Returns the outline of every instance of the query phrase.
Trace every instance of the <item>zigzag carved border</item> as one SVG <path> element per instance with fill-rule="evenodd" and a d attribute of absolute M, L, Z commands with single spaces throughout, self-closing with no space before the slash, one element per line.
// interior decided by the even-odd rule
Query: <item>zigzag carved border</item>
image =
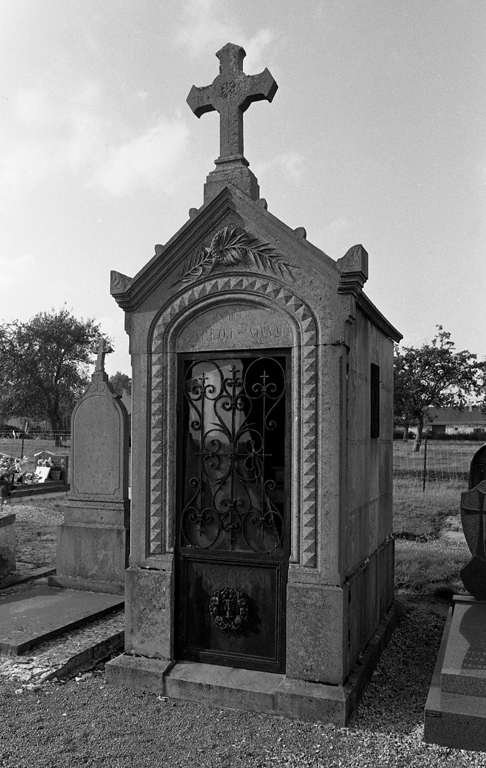
<path fill-rule="evenodd" d="M 210 295 L 218 295 L 226 291 L 237 291 L 265 296 L 272 299 L 289 313 L 297 321 L 300 331 L 301 367 L 301 437 L 300 502 L 301 515 L 299 564 L 309 567 L 316 567 L 316 453 L 317 449 L 316 416 L 317 377 L 316 326 L 314 318 L 308 306 L 287 288 L 269 278 L 231 275 L 212 279 L 192 287 L 168 306 L 158 319 L 153 333 L 152 346 L 150 461 L 150 502 L 149 556 L 156 556 L 165 553 L 166 539 L 162 509 L 164 474 L 163 470 L 167 449 L 164 431 L 165 396 L 169 376 L 166 352 L 166 330 L 172 320 L 184 309 Z"/>

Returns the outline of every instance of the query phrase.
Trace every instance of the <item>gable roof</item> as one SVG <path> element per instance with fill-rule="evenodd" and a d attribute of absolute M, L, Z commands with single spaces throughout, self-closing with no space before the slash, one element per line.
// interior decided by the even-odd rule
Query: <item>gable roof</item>
<path fill-rule="evenodd" d="M 468 406 L 461 411 L 459 408 L 442 408 L 440 409 L 428 408 L 428 415 L 433 426 L 464 425 L 477 425 L 486 427 L 486 414 L 481 411 L 477 406 Z"/>

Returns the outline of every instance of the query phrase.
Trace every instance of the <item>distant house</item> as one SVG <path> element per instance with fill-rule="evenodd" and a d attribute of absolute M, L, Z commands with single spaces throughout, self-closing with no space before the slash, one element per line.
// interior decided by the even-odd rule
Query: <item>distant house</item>
<path fill-rule="evenodd" d="M 486 416 L 478 406 L 468 405 L 462 411 L 456 408 L 428 409 L 429 419 L 424 425 L 424 434 L 440 435 L 443 434 L 451 435 L 458 434 L 469 434 L 486 432 Z"/>

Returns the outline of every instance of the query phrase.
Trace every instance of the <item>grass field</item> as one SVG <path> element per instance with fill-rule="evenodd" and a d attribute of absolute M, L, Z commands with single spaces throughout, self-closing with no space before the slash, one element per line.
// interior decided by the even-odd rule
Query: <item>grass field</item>
<path fill-rule="evenodd" d="M 460 493 L 468 488 L 464 481 L 435 482 L 427 484 L 425 491 L 414 480 L 399 477 L 394 480 L 394 532 L 396 541 L 395 564 L 395 584 L 397 590 L 431 599 L 451 600 L 452 594 L 465 593 L 459 574 L 463 566 L 470 560 L 471 556 L 463 535 L 460 517 Z"/>

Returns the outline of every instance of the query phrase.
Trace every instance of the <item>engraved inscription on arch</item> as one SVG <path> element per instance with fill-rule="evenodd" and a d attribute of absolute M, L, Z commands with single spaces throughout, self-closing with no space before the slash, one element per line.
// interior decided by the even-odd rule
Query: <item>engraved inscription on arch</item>
<path fill-rule="evenodd" d="M 293 342 L 292 328 L 283 316 L 276 312 L 265 308 L 250 308 L 246 305 L 231 305 L 230 309 L 222 307 L 211 309 L 192 319 L 184 328 L 179 335 L 177 341 L 177 351 L 203 351 L 220 350 L 222 346 L 228 349 L 283 347 L 291 346 Z"/>

